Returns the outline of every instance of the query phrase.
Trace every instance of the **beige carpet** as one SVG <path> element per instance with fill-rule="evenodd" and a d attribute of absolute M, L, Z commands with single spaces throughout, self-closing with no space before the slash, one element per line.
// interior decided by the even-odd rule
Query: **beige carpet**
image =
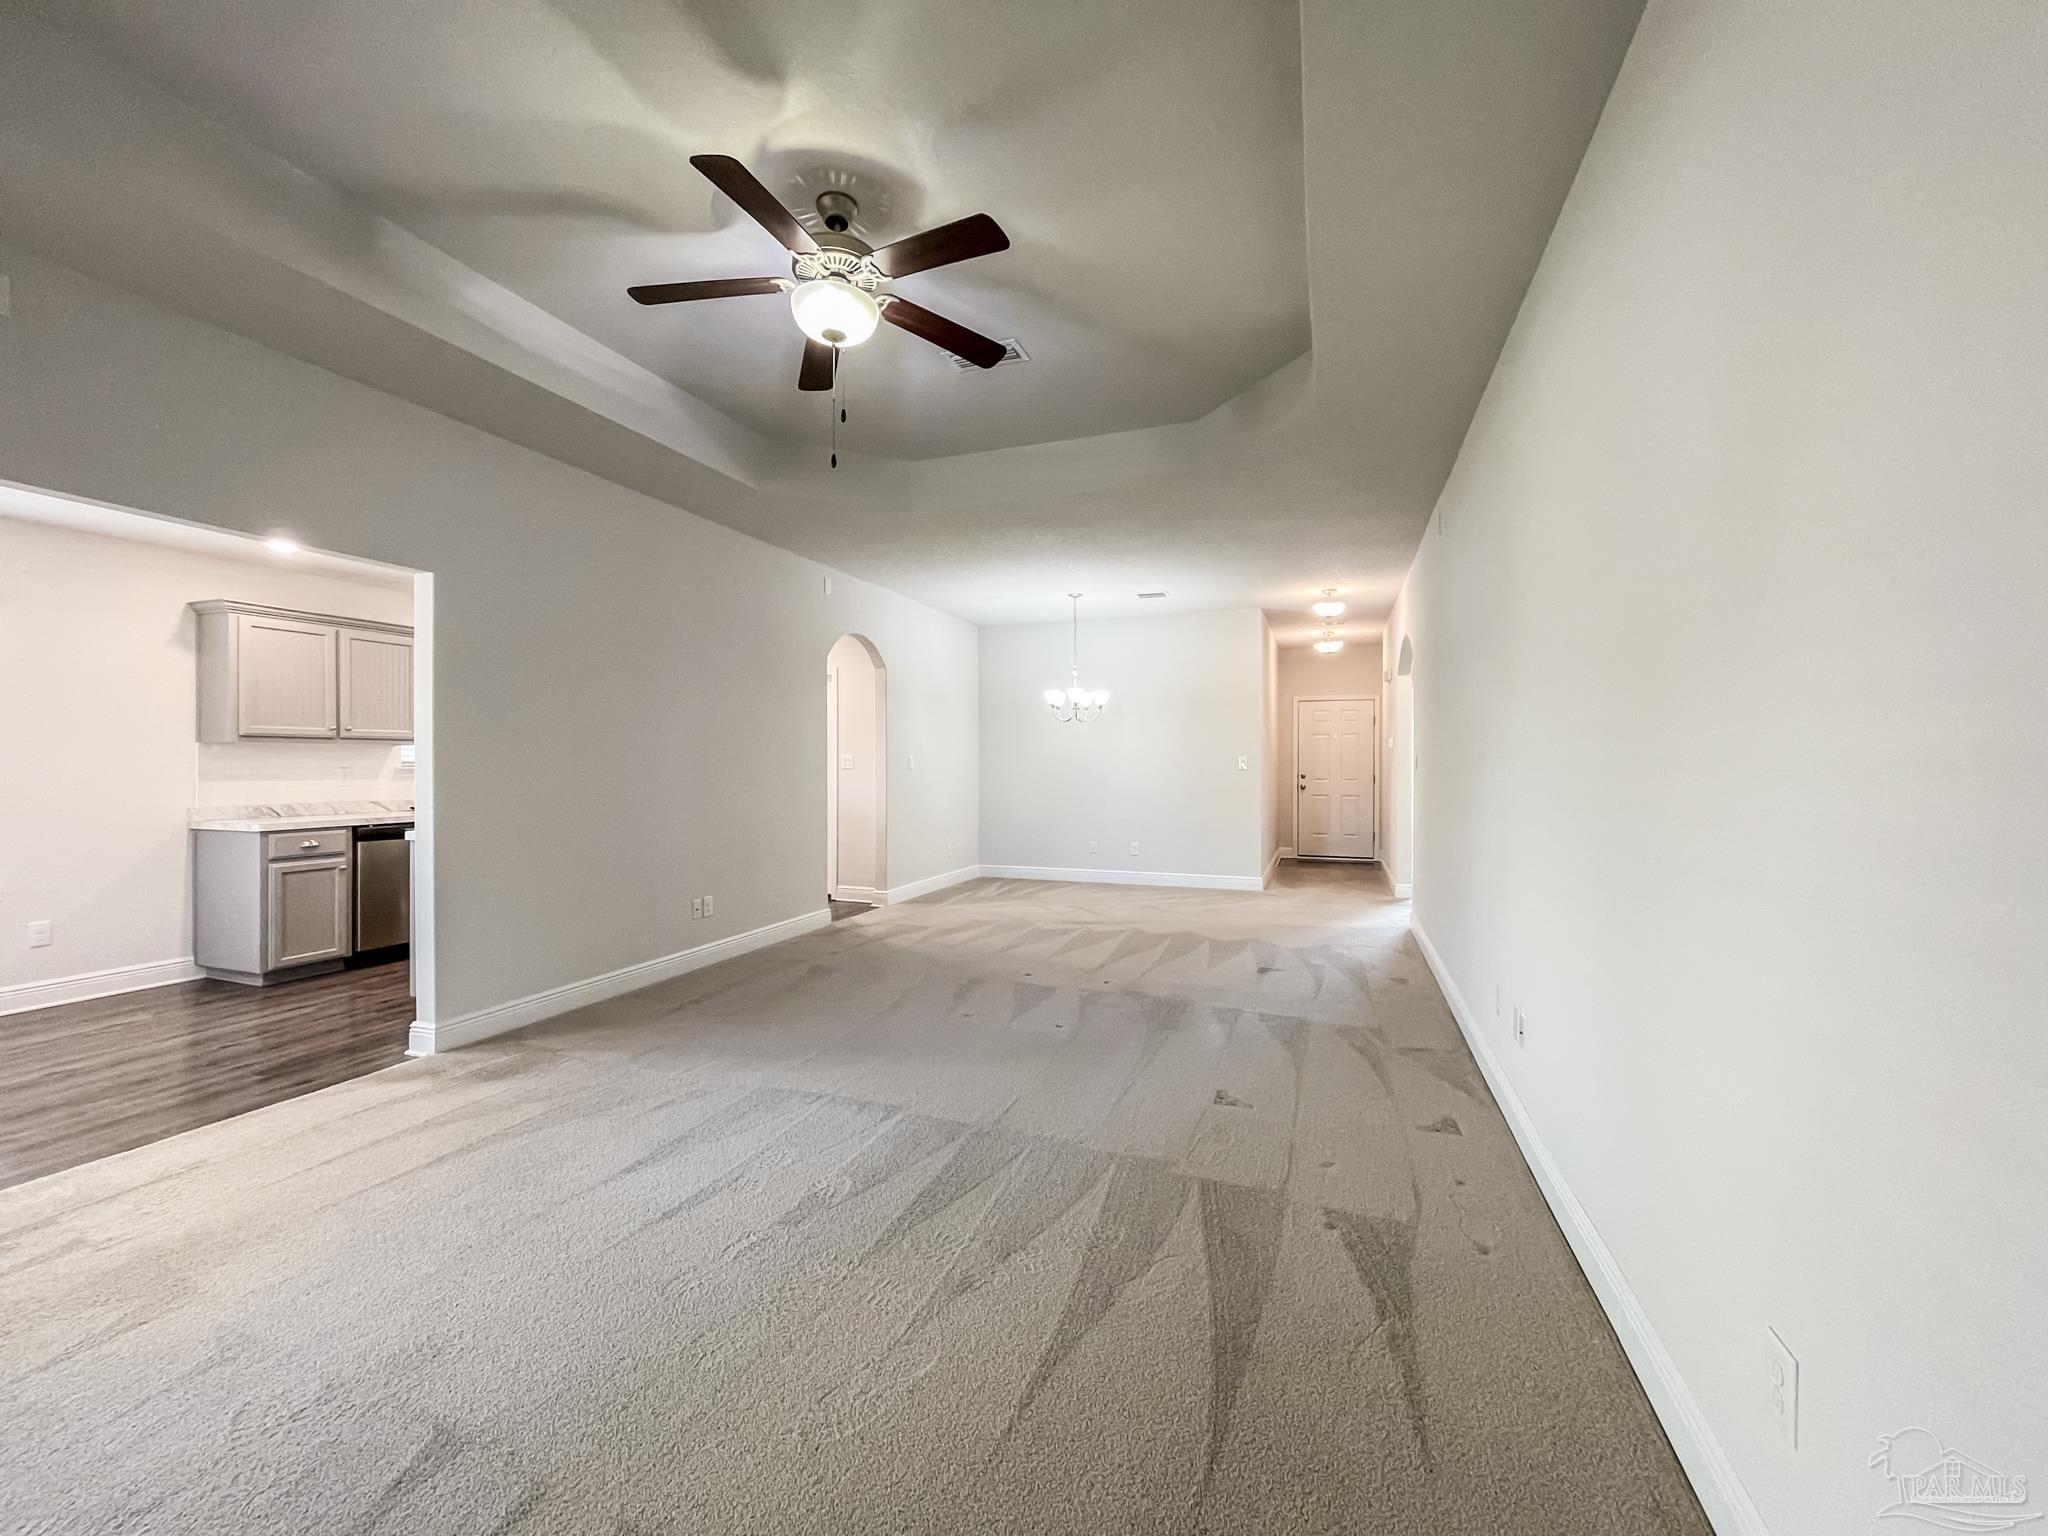
<path fill-rule="evenodd" d="M 1568 1536 L 1708 1531 L 1681 1473 L 1392 905 L 1370 872 L 1292 870 L 1266 895 L 981 882 L 831 929 L 467 1052 L 403 1066 L 0 1194 L 0 1530 L 43 1532 L 1316 1532 Z"/>

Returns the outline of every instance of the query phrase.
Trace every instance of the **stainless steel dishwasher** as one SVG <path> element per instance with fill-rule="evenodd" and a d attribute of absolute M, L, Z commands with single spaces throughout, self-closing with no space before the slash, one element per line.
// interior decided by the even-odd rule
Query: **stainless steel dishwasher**
<path fill-rule="evenodd" d="M 411 843 L 406 840 L 407 827 L 401 824 L 359 826 L 354 833 L 354 948 L 357 955 L 407 945 L 410 937 Z"/>

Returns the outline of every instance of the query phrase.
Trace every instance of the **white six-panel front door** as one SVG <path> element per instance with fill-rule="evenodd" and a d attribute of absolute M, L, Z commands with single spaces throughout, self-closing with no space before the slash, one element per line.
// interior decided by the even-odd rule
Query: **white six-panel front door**
<path fill-rule="evenodd" d="M 1295 755 L 1296 777 L 1296 856 L 1370 859 L 1376 857 L 1376 704 L 1371 698 L 1353 699 L 1300 699 L 1296 705 Z"/>

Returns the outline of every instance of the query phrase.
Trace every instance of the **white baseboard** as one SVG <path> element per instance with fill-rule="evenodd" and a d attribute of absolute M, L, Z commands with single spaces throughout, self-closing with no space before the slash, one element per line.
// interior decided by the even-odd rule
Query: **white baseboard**
<path fill-rule="evenodd" d="M 1467 1043 L 1557 1221 L 1610 1322 L 1718 1536 L 1770 1536 L 1758 1510 L 1618 1264 L 1557 1166 L 1441 957 L 1423 929 L 1411 920 L 1410 927 Z"/>
<path fill-rule="evenodd" d="M 465 1046 L 826 927 L 830 921 L 829 909 L 820 909 L 796 917 L 498 1005 L 440 1023 L 414 1022 L 410 1032 L 408 1055 L 425 1056 Z"/>
<path fill-rule="evenodd" d="M 880 889 L 841 883 L 832 894 L 832 899 L 877 905 L 884 904 L 889 893 Z"/>
<path fill-rule="evenodd" d="M 1295 849 L 1291 846 L 1281 846 L 1277 851 L 1276 858 L 1282 860 L 1296 858 Z"/>
<path fill-rule="evenodd" d="M 971 865 L 892 888 L 881 894 L 883 901 L 888 904 L 900 903 L 966 882 L 980 877 L 982 872 L 979 866 Z"/>
<path fill-rule="evenodd" d="M 119 967 L 63 978 L 0 987 L 0 1016 L 199 979 L 204 975 L 189 956 L 184 958 Z"/>
<path fill-rule="evenodd" d="M 1270 887 L 1282 858 L 1292 856 L 1292 849 L 1277 848 L 1265 867 L 1261 883 L 1261 889 Z"/>
<path fill-rule="evenodd" d="M 1389 871 L 1388 880 L 1395 898 L 1404 900 L 1412 898 L 1413 890 L 1413 882 L 1402 882 L 1394 879 Z"/>
<path fill-rule="evenodd" d="M 1173 887 L 1261 892 L 1266 882 L 1259 876 L 1225 876 L 1083 868 L 1049 868 L 984 864 L 978 870 L 982 877 L 1064 882 Z"/>

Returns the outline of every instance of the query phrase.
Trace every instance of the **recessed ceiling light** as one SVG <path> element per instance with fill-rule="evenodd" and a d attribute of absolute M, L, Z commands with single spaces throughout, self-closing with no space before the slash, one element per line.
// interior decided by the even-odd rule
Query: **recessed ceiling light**
<path fill-rule="evenodd" d="M 266 546 L 271 552 L 282 555 L 291 555 L 299 552 L 301 548 L 300 544 L 294 540 L 283 536 L 273 536 L 264 541 Z"/>

